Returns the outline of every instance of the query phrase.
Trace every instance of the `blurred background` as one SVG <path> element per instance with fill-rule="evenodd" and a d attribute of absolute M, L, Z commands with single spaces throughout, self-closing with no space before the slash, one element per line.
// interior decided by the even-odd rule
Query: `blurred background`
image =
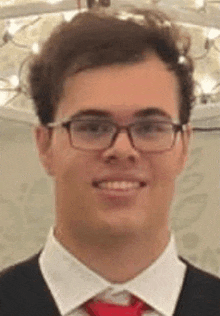
<path fill-rule="evenodd" d="M 87 10 L 95 6 L 100 6 L 104 10 L 110 6 L 113 10 L 118 8 L 122 11 L 132 7 L 147 8 L 157 8 L 163 10 L 177 23 L 187 30 L 192 36 L 192 44 L 191 53 L 195 62 L 196 100 L 192 117 L 192 124 L 195 130 L 191 144 L 189 160 L 185 171 L 180 177 L 177 184 L 177 192 L 171 213 L 171 224 L 176 236 L 179 253 L 195 265 L 207 271 L 220 276 L 220 99 L 220 1 L 196 0 L 60 0 L 50 0 L 46 2 L 34 0 L 0 0 L 0 269 L 24 259 L 39 251 L 43 246 L 54 217 L 53 185 L 51 180 L 45 173 L 40 165 L 32 135 L 33 127 L 37 122 L 32 102 L 28 96 L 25 78 L 28 63 L 32 54 L 38 52 L 43 42 L 47 38 L 54 27 L 63 20 L 69 20 L 80 11 Z"/>

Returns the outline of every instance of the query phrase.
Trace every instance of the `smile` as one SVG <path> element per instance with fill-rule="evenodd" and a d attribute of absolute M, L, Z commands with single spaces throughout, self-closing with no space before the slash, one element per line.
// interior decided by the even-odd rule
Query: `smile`
<path fill-rule="evenodd" d="M 98 188 L 101 189 L 126 191 L 140 188 L 146 185 L 145 183 L 136 181 L 102 181 L 98 182 L 94 182 L 93 185 Z"/>

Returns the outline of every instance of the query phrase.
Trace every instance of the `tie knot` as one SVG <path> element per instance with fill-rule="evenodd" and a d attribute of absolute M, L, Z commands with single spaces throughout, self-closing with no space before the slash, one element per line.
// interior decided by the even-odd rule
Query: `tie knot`
<path fill-rule="evenodd" d="M 86 310 L 90 316 L 141 316 L 144 311 L 151 309 L 148 305 L 143 302 L 136 297 L 132 296 L 131 304 L 128 306 L 124 306 L 115 304 L 111 304 L 99 301 L 92 300 L 88 301 L 85 305 Z"/>

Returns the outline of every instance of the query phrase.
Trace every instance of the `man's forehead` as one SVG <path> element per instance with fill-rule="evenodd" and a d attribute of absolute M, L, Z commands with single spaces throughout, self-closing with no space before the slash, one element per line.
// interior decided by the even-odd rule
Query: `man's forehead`
<path fill-rule="evenodd" d="M 117 65 L 87 70 L 66 79 L 64 86 L 63 96 L 59 105 L 61 108 L 57 110 L 62 113 L 60 117 L 76 115 L 76 116 L 89 115 L 93 114 L 97 116 L 109 117 L 116 116 L 119 120 L 124 118 L 125 122 L 128 119 L 156 115 L 161 117 L 174 118 L 178 114 L 179 94 L 178 83 L 174 74 L 166 69 L 166 65 L 157 57 L 151 57 L 149 60 L 132 65 Z M 100 112 L 95 114 L 94 111 Z"/>

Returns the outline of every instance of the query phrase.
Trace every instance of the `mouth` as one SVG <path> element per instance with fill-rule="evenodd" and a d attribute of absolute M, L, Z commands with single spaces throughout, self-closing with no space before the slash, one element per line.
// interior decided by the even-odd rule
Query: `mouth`
<path fill-rule="evenodd" d="M 93 181 L 92 185 L 96 188 L 101 190 L 118 191 L 125 191 L 136 190 L 144 187 L 147 185 L 146 182 L 140 181 L 109 181 L 105 180 L 103 181 Z"/>

